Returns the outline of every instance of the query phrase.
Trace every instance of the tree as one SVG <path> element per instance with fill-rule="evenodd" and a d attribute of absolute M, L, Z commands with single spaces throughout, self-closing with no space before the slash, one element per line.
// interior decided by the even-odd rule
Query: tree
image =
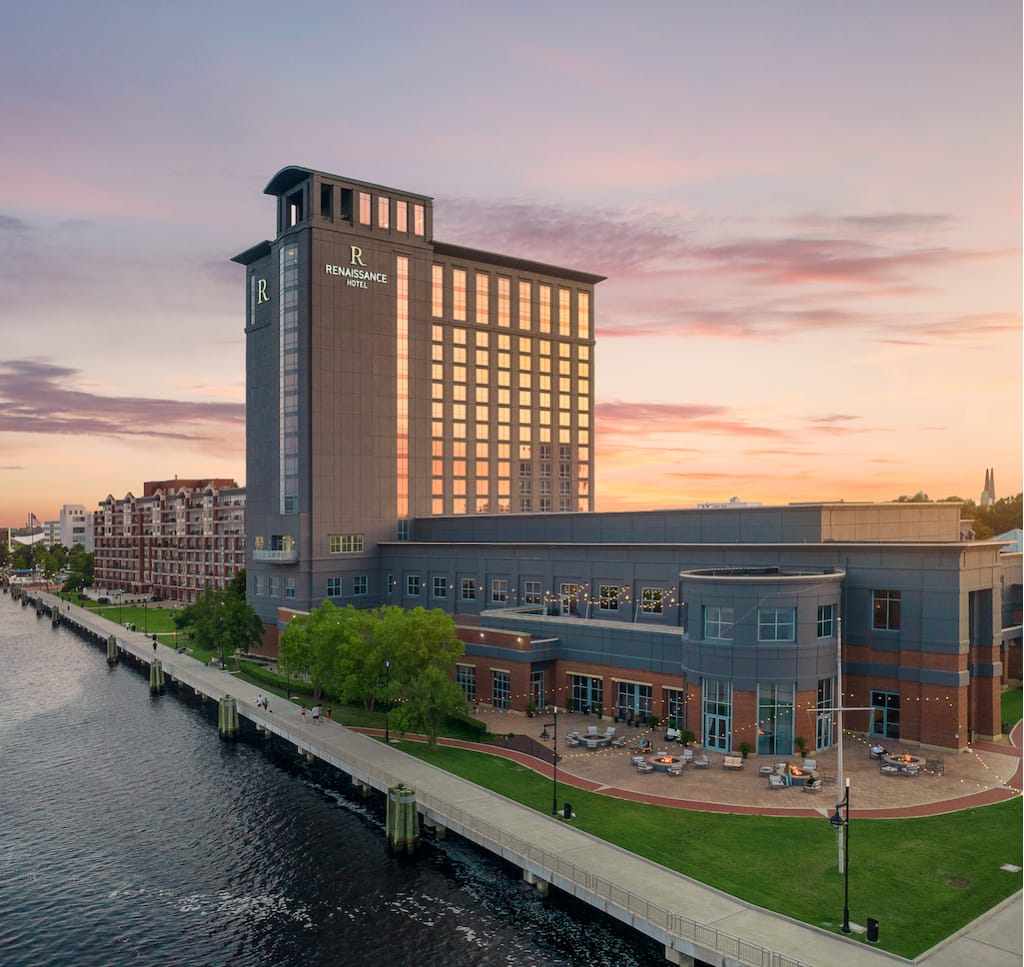
<path fill-rule="evenodd" d="M 237 597 L 245 601 L 246 597 L 247 577 L 245 568 L 241 568 L 233 576 L 227 587 L 228 590 Z"/>
<path fill-rule="evenodd" d="M 238 651 L 248 651 L 250 646 L 261 643 L 263 628 L 259 616 L 247 603 L 228 590 L 214 590 L 208 588 L 195 602 L 173 616 L 173 620 L 179 629 L 190 628 L 198 646 L 206 650 L 219 651 L 221 663 L 226 664 L 226 655 Z"/>
<path fill-rule="evenodd" d="M 988 507 L 979 509 L 977 521 L 991 532 L 985 536 L 993 536 L 1001 534 L 1016 528 L 1022 528 L 1022 493 L 1014 496 L 1000 499 Z"/>
<path fill-rule="evenodd" d="M 427 735 L 429 747 L 435 747 L 439 730 L 449 716 L 466 710 L 467 704 L 462 687 L 451 680 L 448 673 L 441 667 L 434 665 L 425 668 L 410 682 L 405 686 L 404 699 L 392 715 L 399 731 L 423 731 Z"/>

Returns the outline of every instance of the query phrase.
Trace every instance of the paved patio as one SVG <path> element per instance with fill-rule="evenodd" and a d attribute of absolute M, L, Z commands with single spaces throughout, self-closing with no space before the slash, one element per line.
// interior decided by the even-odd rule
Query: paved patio
<path fill-rule="evenodd" d="M 770 789 L 767 778 L 758 773 L 759 765 L 771 765 L 782 758 L 749 756 L 741 770 L 724 769 L 722 752 L 709 752 L 710 767 L 698 770 L 689 763 L 678 777 L 662 772 L 638 773 L 631 763 L 637 738 L 650 739 L 654 749 L 680 754 L 681 745 L 663 742 L 664 731 L 616 725 L 617 734 L 627 736 L 627 747 L 590 750 L 565 746 L 564 735 L 573 730 L 585 733 L 589 724 L 602 732 L 613 723 L 577 713 L 558 714 L 559 781 L 612 796 L 711 811 L 784 815 L 811 815 L 831 812 L 841 795 L 837 786 L 826 784 L 820 793 L 805 793 L 801 787 Z M 945 762 L 942 776 L 923 772 L 916 777 L 881 775 L 879 762 L 869 756 L 870 740 L 848 732 L 844 744 L 844 775 L 850 779 L 853 810 L 880 818 L 942 813 L 1019 796 L 1021 749 L 1013 744 L 979 743 L 964 753 L 919 749 L 913 743 L 901 743 L 897 749 L 928 759 L 941 755 Z M 541 740 L 540 735 L 551 718 L 542 714 L 531 718 L 522 713 L 497 711 L 481 706 L 475 717 L 486 722 L 490 731 L 499 735 L 511 732 L 531 736 L 550 749 L 554 739 Z M 814 754 L 819 775 L 837 777 L 837 751 L 833 749 Z M 511 752 L 501 753 L 530 765 L 547 776 L 551 774 L 550 762 Z M 802 758 L 792 755 L 787 761 L 800 765 Z M 1019 737 L 1020 723 L 1013 734 Z"/>

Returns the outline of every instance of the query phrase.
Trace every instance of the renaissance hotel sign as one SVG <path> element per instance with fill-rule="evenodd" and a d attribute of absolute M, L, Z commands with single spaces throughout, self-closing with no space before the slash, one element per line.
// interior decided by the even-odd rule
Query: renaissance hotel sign
<path fill-rule="evenodd" d="M 346 266 L 327 263 L 325 267 L 325 274 L 344 277 L 349 287 L 353 287 L 367 289 L 371 283 L 385 286 L 388 282 L 388 275 L 382 272 L 378 272 L 367 269 L 363 260 L 362 249 L 358 246 L 350 246 L 350 264 Z"/>

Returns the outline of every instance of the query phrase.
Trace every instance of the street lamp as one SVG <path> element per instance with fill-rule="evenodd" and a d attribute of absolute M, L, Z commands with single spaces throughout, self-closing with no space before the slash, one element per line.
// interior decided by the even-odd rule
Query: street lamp
<path fill-rule="evenodd" d="M 557 761 L 558 757 L 557 748 L 557 718 L 558 710 L 557 705 L 552 705 L 553 722 L 545 723 L 541 736 L 542 740 L 548 737 L 547 729 L 550 725 L 554 729 L 553 746 L 553 779 L 552 802 L 552 815 L 558 815 L 557 800 Z"/>
<path fill-rule="evenodd" d="M 849 849 L 849 809 L 850 781 L 848 777 L 845 781 L 845 792 L 843 800 L 837 804 L 834 814 L 830 818 L 830 823 L 837 832 L 841 830 L 843 835 L 845 859 L 844 870 L 844 907 L 842 931 L 845 935 L 851 933 L 849 913 L 849 866 L 850 862 Z M 841 814 L 840 810 L 845 810 L 845 817 Z"/>
<path fill-rule="evenodd" d="M 390 660 L 385 660 L 385 697 L 386 701 L 385 716 L 385 733 L 386 743 L 390 744 L 389 725 L 390 702 L 389 685 L 389 676 Z"/>
<path fill-rule="evenodd" d="M 119 602 L 119 625 L 123 626 L 122 617 L 122 613 L 123 595 L 124 591 L 123 588 L 118 590 Z"/>

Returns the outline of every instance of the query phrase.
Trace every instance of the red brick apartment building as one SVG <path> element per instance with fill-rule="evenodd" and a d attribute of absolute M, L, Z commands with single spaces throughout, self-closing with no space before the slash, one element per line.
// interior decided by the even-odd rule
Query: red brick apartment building
<path fill-rule="evenodd" d="M 151 595 L 155 598 L 186 603 L 194 601 L 206 588 L 224 589 L 236 573 L 245 567 L 245 490 L 232 479 L 206 478 L 146 482 L 141 498 L 128 493 L 122 500 L 108 495 L 94 514 L 95 545 L 94 586 L 116 594 Z"/>

